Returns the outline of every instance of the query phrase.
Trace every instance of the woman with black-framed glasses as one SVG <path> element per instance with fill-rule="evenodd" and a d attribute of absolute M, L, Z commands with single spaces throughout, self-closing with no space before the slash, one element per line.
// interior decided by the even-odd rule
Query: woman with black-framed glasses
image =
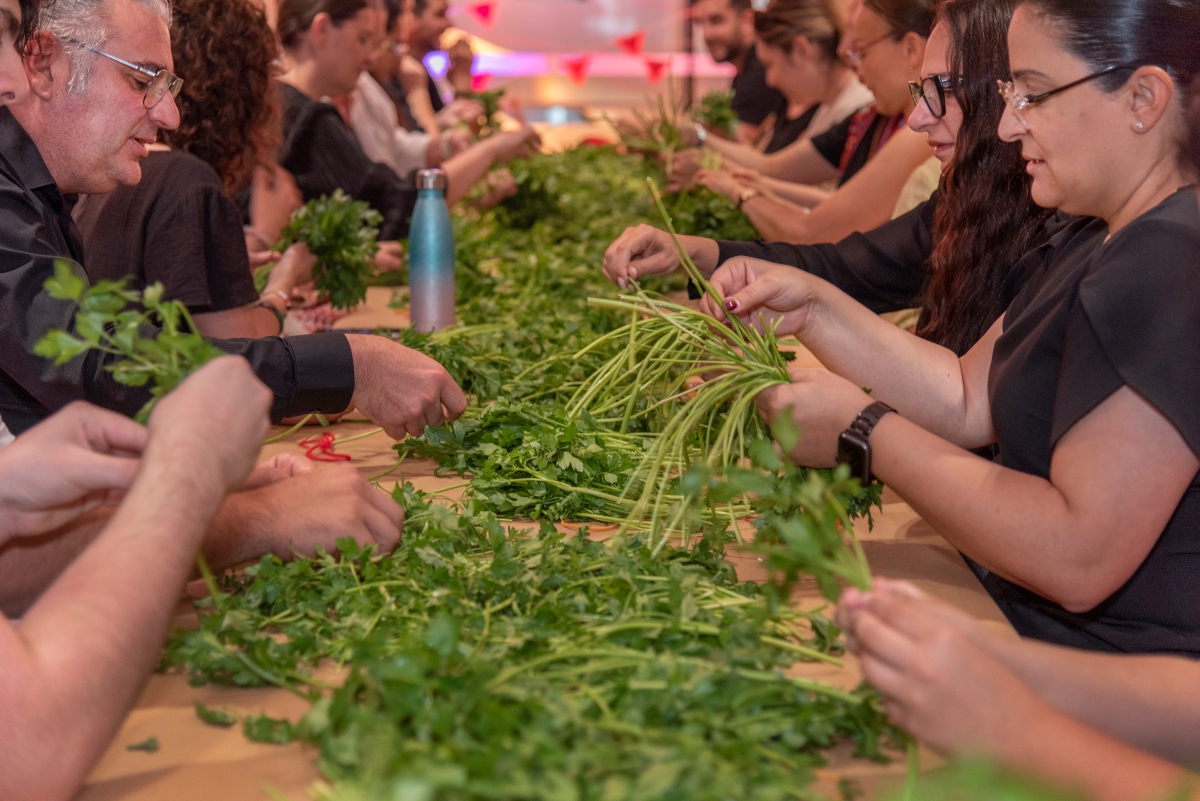
<path fill-rule="evenodd" d="M 999 141 L 995 133 L 1005 105 L 995 91 L 994 76 L 1009 71 L 1005 36 L 1017 0 L 952 0 L 941 8 L 939 21 L 931 33 L 922 75 L 955 75 L 959 91 L 948 94 L 944 116 L 934 117 L 923 102 L 910 113 L 909 125 L 927 139 L 946 169 L 942 188 L 917 209 L 875 230 L 851 236 L 837 244 L 803 245 L 776 243 L 719 242 L 693 237 L 682 238 L 696 264 L 707 274 L 735 256 L 749 256 L 799 268 L 830 281 L 876 313 L 922 308 L 918 334 L 963 354 L 982 335 L 1020 289 L 1022 277 L 1012 269 L 1026 252 L 1046 240 L 1062 223 L 1052 213 L 1038 208 L 1030 199 L 1019 148 Z M 604 267 L 607 276 L 616 283 L 678 268 L 672 243 L 657 229 L 646 226 L 630 229 L 608 249 Z"/>
<path fill-rule="evenodd" d="M 1180 138 L 1200 139 L 1200 131 L 1188 131 L 1184 109 L 1200 100 L 1200 4 L 1175 0 L 1024 0 L 1013 16 L 1007 39 L 1014 87 L 998 130 L 1002 140 L 1020 146 L 1035 203 L 1080 217 L 1023 261 L 1029 277 L 1007 310 L 965 356 L 895 333 L 825 282 L 749 259 L 729 262 L 712 279 L 730 311 L 750 317 L 764 310 L 783 320 L 781 332 L 795 331 L 832 373 L 796 373 L 796 383 L 759 398 L 767 418 L 789 406 L 807 437 L 794 455 L 812 467 L 833 461 L 841 433 L 874 400 L 883 416 L 867 435 L 875 475 L 894 489 L 965 555 L 1013 626 L 1024 636 L 1089 650 L 1200 656 L 1200 292 L 1200 207 L 1196 189 L 1197 165 L 1181 153 Z M 998 444 L 999 460 L 986 463 L 963 449 Z"/>

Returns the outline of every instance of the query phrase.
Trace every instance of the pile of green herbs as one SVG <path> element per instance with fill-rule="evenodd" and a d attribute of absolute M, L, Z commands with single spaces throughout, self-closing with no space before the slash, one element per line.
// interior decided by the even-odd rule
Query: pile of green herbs
<path fill-rule="evenodd" d="M 164 300 L 162 283 L 156 283 L 140 291 L 126 288 L 126 281 L 101 281 L 89 286 L 79 267 L 64 259 L 54 263 L 54 275 L 43 284 L 52 298 L 75 303 L 76 311 L 70 329 L 50 330 L 35 346 L 35 354 L 63 365 L 92 351 L 102 353 L 110 361 L 106 368 L 118 384 L 138 388 L 150 385 L 150 399 L 136 415 L 137 422 L 145 424 L 158 400 L 177 387 L 191 373 L 222 352 L 202 337 L 185 305 L 178 301 Z"/>
<path fill-rule="evenodd" d="M 270 556 L 240 574 L 211 580 L 212 597 L 199 603 L 200 629 L 174 633 L 164 654 L 163 667 L 186 666 L 196 683 L 284 687 L 314 703 L 298 723 L 248 716 L 243 723 L 247 736 L 272 743 L 296 737 L 320 748 L 324 798 L 516 799 L 806 799 L 825 750 L 852 741 L 857 755 L 878 761 L 903 736 L 887 725 L 878 696 L 866 688 L 844 691 L 790 675 L 800 661 L 839 662 L 838 629 L 818 610 L 802 612 L 787 604 L 791 585 L 740 583 L 723 550 L 729 536 L 713 528 L 692 546 L 655 555 L 649 538 L 638 534 L 607 546 L 586 535 L 566 536 L 545 522 L 536 532 L 507 530 L 494 515 L 470 504 L 458 511 L 407 486 L 394 492 L 407 511 L 402 545 L 383 557 L 344 541 L 340 559 L 325 555 L 286 563 Z M 846 504 L 857 486 L 842 480 L 815 502 Z M 232 726 L 241 713 L 199 708 L 200 717 L 213 725 Z M 738 491 L 710 475 L 705 492 Z M 809 521 L 823 530 L 834 524 L 821 513 Z"/>
<path fill-rule="evenodd" d="M 436 459 L 442 469 L 470 479 L 465 497 L 502 516 L 613 523 L 636 512 L 645 517 L 647 493 L 657 493 L 670 518 L 680 514 L 682 495 L 675 484 L 687 463 L 704 449 L 705 431 L 692 432 L 683 458 L 666 466 L 649 485 L 644 455 L 684 405 L 673 388 L 690 370 L 674 370 L 651 392 L 645 381 L 638 384 L 639 396 L 623 399 L 614 419 L 605 397 L 595 396 L 581 406 L 578 394 L 611 364 L 640 362 L 654 340 L 629 334 L 640 327 L 630 313 L 652 316 L 666 294 L 682 300 L 683 274 L 643 282 L 647 301 L 639 311 L 620 299 L 599 268 L 606 249 L 626 228 L 645 223 L 663 225 L 664 211 L 683 233 L 722 238 L 746 238 L 748 222 L 725 198 L 713 197 L 726 217 L 697 224 L 691 194 L 664 198 L 660 211 L 647 188 L 646 178 L 663 178 L 656 160 L 620 154 L 612 148 L 582 148 L 562 154 L 541 156 L 509 166 L 522 191 L 491 212 L 470 208 L 455 211 L 459 327 L 430 335 L 400 332 L 396 338 L 442 362 L 474 401 L 463 420 L 397 446 L 402 453 Z M 736 428 L 726 432 L 739 443 L 738 455 L 720 459 L 722 464 L 745 456 L 744 444 L 766 433 L 756 414 L 749 414 L 743 397 Z M 735 400 L 712 406 L 709 423 L 725 420 Z M 876 497 L 869 489 L 854 511 L 863 512 Z M 644 332 L 666 324 L 660 319 L 639 324 Z M 607 388 L 614 391 L 635 387 L 613 379 Z M 706 318 L 693 312 L 690 320 L 703 328 Z M 774 369 L 785 377 L 781 354 Z"/>
<path fill-rule="evenodd" d="M 313 283 L 323 298 L 327 298 L 335 309 L 352 309 L 364 300 L 378 247 L 377 239 L 382 216 L 365 202 L 355 201 L 338 188 L 332 195 L 313 199 L 296 211 L 283 231 L 275 250 L 281 254 L 295 243 L 305 243 L 317 260 L 313 273 Z M 268 270 L 267 275 L 258 275 L 262 291 L 270 268 L 263 268 Z"/>

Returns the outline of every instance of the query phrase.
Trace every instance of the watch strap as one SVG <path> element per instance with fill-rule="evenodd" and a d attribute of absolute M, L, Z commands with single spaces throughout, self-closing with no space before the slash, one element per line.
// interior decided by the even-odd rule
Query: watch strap
<path fill-rule="evenodd" d="M 868 440 L 877 424 L 886 415 L 897 410 L 882 402 L 875 402 L 862 411 L 848 430 L 853 431 Z"/>

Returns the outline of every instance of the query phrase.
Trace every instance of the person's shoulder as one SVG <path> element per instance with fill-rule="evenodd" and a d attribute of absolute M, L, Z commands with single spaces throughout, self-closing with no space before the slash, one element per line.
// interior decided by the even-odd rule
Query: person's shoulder
<path fill-rule="evenodd" d="M 1113 235 L 1101 255 L 1101 262 L 1122 262 L 1132 260 L 1152 261 L 1158 256 L 1178 259 L 1194 255 L 1197 261 L 1188 267 L 1200 267 L 1200 203 L 1195 186 L 1181 189 Z"/>
<path fill-rule="evenodd" d="M 143 164 L 143 181 L 154 175 L 161 175 L 170 184 L 179 184 L 194 187 L 215 187 L 223 190 L 223 184 L 219 175 L 211 165 L 197 156 L 184 150 L 174 149 L 167 151 L 153 151 Z"/>

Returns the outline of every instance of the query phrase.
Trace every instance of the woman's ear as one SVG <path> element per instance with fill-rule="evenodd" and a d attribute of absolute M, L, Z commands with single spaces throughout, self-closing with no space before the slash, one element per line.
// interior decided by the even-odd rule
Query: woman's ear
<path fill-rule="evenodd" d="M 814 53 L 814 45 L 808 37 L 801 35 L 796 35 L 792 41 L 792 49 L 789 57 L 792 65 L 799 65 L 807 62 L 813 59 Z"/>
<path fill-rule="evenodd" d="M 1176 92 L 1176 85 L 1168 73 L 1159 66 L 1143 66 L 1134 73 L 1128 84 L 1131 90 L 1131 102 L 1132 124 L 1138 133 L 1149 132 L 1160 122 L 1170 107 Z"/>
<path fill-rule="evenodd" d="M 35 33 L 28 44 L 22 61 L 32 93 L 43 100 L 48 100 L 53 95 L 55 82 L 54 63 L 65 54 L 60 41 L 53 34 L 43 30 Z"/>
<path fill-rule="evenodd" d="M 905 60 L 911 74 L 919 76 L 924 61 L 927 43 L 927 39 L 914 32 L 910 31 L 901 40 Z"/>
<path fill-rule="evenodd" d="M 315 16 L 308 32 L 308 37 L 311 45 L 316 46 L 323 44 L 328 37 L 333 28 L 335 27 L 331 16 L 327 12 L 323 12 Z"/>

